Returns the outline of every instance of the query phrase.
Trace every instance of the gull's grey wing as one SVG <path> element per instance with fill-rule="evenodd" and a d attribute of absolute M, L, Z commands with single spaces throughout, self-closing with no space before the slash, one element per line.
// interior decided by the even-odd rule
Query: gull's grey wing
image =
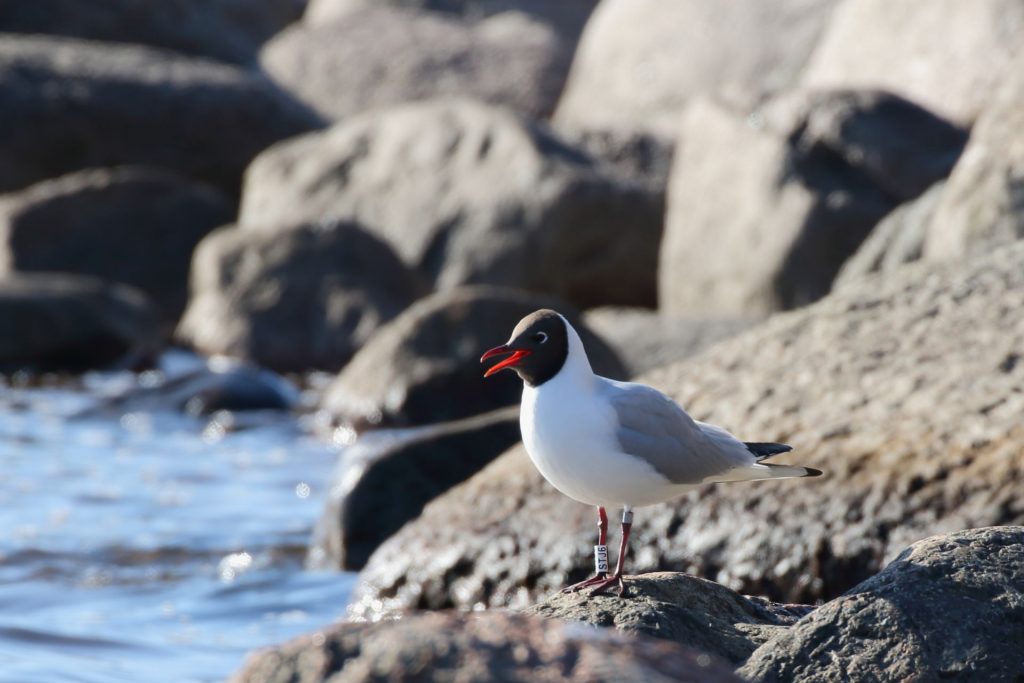
<path fill-rule="evenodd" d="M 609 381 L 605 389 L 606 395 L 614 409 L 618 422 L 615 433 L 623 452 L 642 459 L 674 484 L 697 484 L 712 480 L 731 470 L 753 464 L 755 459 L 742 443 L 720 428 L 695 421 L 675 402 L 659 391 L 646 385 Z"/>

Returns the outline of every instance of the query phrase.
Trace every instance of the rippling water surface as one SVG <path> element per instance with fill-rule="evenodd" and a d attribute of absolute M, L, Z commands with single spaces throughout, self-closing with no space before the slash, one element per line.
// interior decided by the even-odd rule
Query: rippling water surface
<path fill-rule="evenodd" d="M 75 389 L 20 389 L 0 385 L 0 680 L 7 682 L 220 681 L 237 668 L 249 650 L 327 625 L 343 614 L 353 581 L 351 574 L 307 572 L 302 567 L 306 544 L 319 511 L 337 451 L 306 434 L 293 417 L 268 415 L 251 428 L 231 432 L 210 421 L 167 412 L 124 412 L 81 418 L 72 416 L 96 403 L 96 397 L 136 380 L 122 376 L 94 376 Z"/>

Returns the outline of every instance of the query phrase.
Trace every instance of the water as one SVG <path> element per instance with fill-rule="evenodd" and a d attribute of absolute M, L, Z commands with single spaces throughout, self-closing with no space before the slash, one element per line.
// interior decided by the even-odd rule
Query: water
<path fill-rule="evenodd" d="M 302 564 L 311 529 L 320 511 L 337 451 L 305 433 L 295 418 L 276 414 L 241 432 L 225 430 L 218 423 L 168 412 L 115 414 L 81 419 L 72 415 L 95 402 L 95 396 L 138 380 L 124 376 L 91 376 L 82 388 L 0 390 L 0 682 L 220 681 L 237 669 L 248 651 L 323 627 L 342 616 L 352 588 L 352 574 L 304 571 Z"/>

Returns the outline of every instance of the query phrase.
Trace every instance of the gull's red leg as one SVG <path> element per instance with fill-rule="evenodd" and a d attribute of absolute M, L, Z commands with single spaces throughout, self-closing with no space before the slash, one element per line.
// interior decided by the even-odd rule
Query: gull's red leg
<path fill-rule="evenodd" d="M 588 595 L 595 595 L 600 593 L 617 584 L 618 586 L 618 595 L 621 597 L 624 593 L 623 571 L 625 558 L 628 547 L 628 541 L 632 524 L 633 515 L 631 509 L 627 507 L 624 509 L 621 527 L 621 538 L 615 572 L 613 576 L 603 580 L 592 583 L 593 588 Z"/>
<path fill-rule="evenodd" d="M 606 580 L 607 574 L 604 572 L 598 572 L 595 576 L 562 589 L 562 593 L 568 593 L 575 592 L 587 587 Z M 608 525 L 608 520 L 605 508 L 598 506 L 598 512 L 599 546 L 606 546 Z"/>

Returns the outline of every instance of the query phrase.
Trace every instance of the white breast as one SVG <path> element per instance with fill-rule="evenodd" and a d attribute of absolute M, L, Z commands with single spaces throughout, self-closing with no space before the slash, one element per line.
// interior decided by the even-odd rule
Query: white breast
<path fill-rule="evenodd" d="M 585 504 L 609 507 L 650 505 L 676 496 L 684 490 L 670 482 L 645 462 L 621 452 L 614 434 L 616 419 L 612 408 L 587 383 L 586 379 L 571 373 L 561 372 L 537 388 L 524 386 L 520 418 L 522 435 L 529 456 L 542 475 L 560 492 Z M 590 384 L 603 380 L 590 374 Z"/>

